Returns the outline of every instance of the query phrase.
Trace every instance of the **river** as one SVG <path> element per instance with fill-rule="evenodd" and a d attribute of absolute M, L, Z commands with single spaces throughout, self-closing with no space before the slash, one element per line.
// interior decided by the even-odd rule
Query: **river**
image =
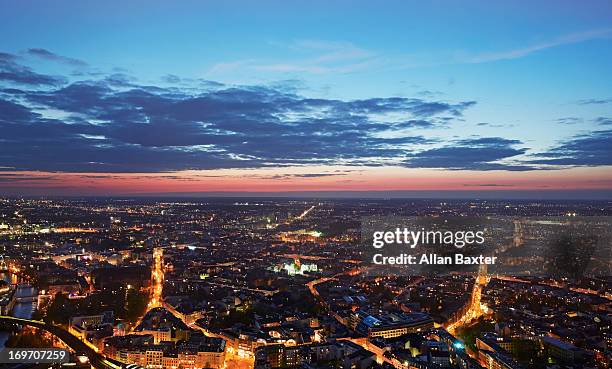
<path fill-rule="evenodd" d="M 32 317 L 32 315 L 36 308 L 36 302 L 27 302 L 19 303 L 18 301 L 15 305 L 11 313 L 12 316 L 22 318 L 28 319 Z M 32 296 L 37 293 L 36 289 L 30 286 L 20 286 L 16 292 L 17 296 Z M 9 283 L 14 284 L 19 282 L 18 277 L 12 274 L 8 273 L 0 273 L 0 280 L 3 280 Z M 4 348 L 5 342 L 9 337 L 10 333 L 5 331 L 0 331 L 0 349 Z"/>

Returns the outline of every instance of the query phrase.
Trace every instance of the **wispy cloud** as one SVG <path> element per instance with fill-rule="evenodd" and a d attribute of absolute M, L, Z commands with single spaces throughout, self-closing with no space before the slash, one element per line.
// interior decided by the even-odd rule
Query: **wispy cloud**
<path fill-rule="evenodd" d="M 596 123 L 600 125 L 612 126 L 612 118 L 608 117 L 598 117 L 593 120 Z"/>
<path fill-rule="evenodd" d="M 465 187 L 513 187 L 516 185 L 508 184 L 499 184 L 493 183 L 475 184 L 470 184 L 468 183 L 463 185 Z"/>
<path fill-rule="evenodd" d="M 400 55 L 362 48 L 350 42 L 322 40 L 298 40 L 288 43 L 270 42 L 271 45 L 289 52 L 286 57 L 279 59 L 247 59 L 221 62 L 214 65 L 207 71 L 208 75 L 216 75 L 243 70 L 255 72 L 288 73 L 326 74 L 341 73 L 352 73 L 376 68 L 376 70 L 398 70 L 457 64 L 475 64 L 517 59 L 548 49 L 592 40 L 612 38 L 612 28 L 605 28 L 567 34 L 521 47 L 510 49 L 494 51 L 470 51 L 464 50 L 444 55 L 423 52 Z M 611 99 L 589 99 L 579 101 L 578 104 L 601 104 L 610 103 Z"/>
<path fill-rule="evenodd" d="M 583 119 L 578 117 L 563 117 L 555 120 L 555 122 L 559 123 L 560 124 L 569 125 L 581 123 L 583 122 Z"/>
<path fill-rule="evenodd" d="M 45 176 L 19 173 L 0 173 L 0 184 L 8 183 L 27 182 L 45 182 L 52 181 L 58 179 L 58 176 L 52 175 L 43 175 Z"/>
<path fill-rule="evenodd" d="M 297 40 L 287 44 L 274 42 L 270 44 L 289 51 L 293 54 L 283 60 L 271 60 L 249 59 L 221 62 L 214 65 L 208 70 L 207 74 L 212 75 L 231 72 L 240 69 L 263 72 L 320 74 L 337 73 L 349 73 L 365 69 L 373 65 L 377 59 L 376 53 L 357 46 L 349 42 L 320 40 Z"/>
<path fill-rule="evenodd" d="M 499 51 L 487 52 L 470 55 L 466 54 L 459 57 L 459 61 L 467 63 L 483 63 L 504 60 L 518 59 L 540 51 L 564 45 L 573 44 L 596 39 L 603 39 L 612 37 L 612 28 L 606 28 L 568 34 L 550 40 L 532 44 L 528 46 L 512 49 Z"/>
<path fill-rule="evenodd" d="M 266 64 L 256 64 L 249 66 L 253 69 L 259 71 L 264 71 L 284 73 L 302 73 L 317 74 L 340 73 L 350 73 L 365 69 L 373 65 L 371 61 L 364 61 L 364 62 L 333 66 L 329 66 L 317 64 L 303 63 L 288 63 Z"/>
<path fill-rule="evenodd" d="M 214 64 L 207 72 L 208 75 L 216 75 L 224 73 L 232 72 L 238 69 L 251 66 L 257 62 L 255 59 L 244 59 L 246 60 L 241 60 L 222 62 Z"/>
<path fill-rule="evenodd" d="M 598 105 L 612 103 L 612 98 L 602 99 L 595 99 L 591 98 L 593 99 L 588 99 L 578 100 L 576 103 L 579 105 Z"/>
<path fill-rule="evenodd" d="M 81 60 L 74 58 L 59 55 L 48 50 L 41 48 L 30 48 L 25 51 L 26 54 L 40 58 L 46 60 L 58 62 L 75 66 L 87 66 L 87 63 Z"/>
<path fill-rule="evenodd" d="M 318 63 L 337 62 L 335 61 L 362 59 L 373 57 L 375 54 L 371 51 L 357 46 L 352 43 L 348 42 L 313 40 L 299 40 L 292 43 L 289 47 L 295 50 L 309 52 L 309 51 L 320 52 L 322 53 L 311 61 Z"/>

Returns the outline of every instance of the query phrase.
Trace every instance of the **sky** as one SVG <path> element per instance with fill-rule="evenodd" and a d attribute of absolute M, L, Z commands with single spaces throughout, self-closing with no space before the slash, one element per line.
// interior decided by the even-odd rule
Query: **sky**
<path fill-rule="evenodd" d="M 369 191 L 412 194 L 499 194 L 553 196 L 612 198 L 612 4 L 608 1 L 461 1 L 256 1 L 103 1 L 0 1 L 0 151 L 0 195 L 119 195 L 227 193 L 361 193 Z"/>

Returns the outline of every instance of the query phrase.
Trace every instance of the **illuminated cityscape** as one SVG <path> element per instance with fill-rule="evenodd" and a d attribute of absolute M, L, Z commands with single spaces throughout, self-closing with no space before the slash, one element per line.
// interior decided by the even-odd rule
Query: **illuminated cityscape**
<path fill-rule="evenodd" d="M 612 211 L 610 202 L 457 201 L 409 200 L 259 200 L 248 203 L 229 199 L 182 200 L 144 199 L 47 200 L 5 199 L 0 203 L 3 280 L 1 301 L 3 314 L 23 319 L 24 325 L 3 317 L 4 345 L 64 347 L 87 358 L 87 366 L 110 368 L 131 364 L 148 368 L 495 368 L 544 368 L 552 366 L 608 368 L 610 360 L 612 291 L 609 275 L 583 275 L 576 279 L 500 274 L 483 265 L 468 273 L 440 272 L 420 275 L 373 272 L 374 265 L 361 257 L 359 220 L 374 213 L 413 216 L 440 214 L 510 218 L 507 246 L 511 251 L 534 242 L 553 222 L 530 221 L 528 215 L 573 220 L 576 214 L 601 218 Z"/>

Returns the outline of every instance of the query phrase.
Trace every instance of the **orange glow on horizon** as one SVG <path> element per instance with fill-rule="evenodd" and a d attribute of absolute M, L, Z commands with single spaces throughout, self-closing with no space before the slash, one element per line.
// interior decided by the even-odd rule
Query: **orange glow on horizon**
<path fill-rule="evenodd" d="M 130 194 L 198 192 L 281 192 L 304 191 L 390 191 L 394 190 L 433 191 L 447 191 L 476 190 L 483 191 L 506 190 L 579 190 L 594 189 L 603 190 L 612 189 L 612 167 L 576 168 L 558 170 L 517 172 L 503 171 L 460 171 L 400 168 L 394 167 L 359 168 L 351 167 L 299 167 L 294 168 L 254 169 L 229 169 L 210 171 L 186 171 L 166 173 L 61 173 L 37 172 L 2 172 L 21 177 L 19 181 L 0 183 L 0 191 L 9 193 L 23 190 L 43 194 Z"/>

